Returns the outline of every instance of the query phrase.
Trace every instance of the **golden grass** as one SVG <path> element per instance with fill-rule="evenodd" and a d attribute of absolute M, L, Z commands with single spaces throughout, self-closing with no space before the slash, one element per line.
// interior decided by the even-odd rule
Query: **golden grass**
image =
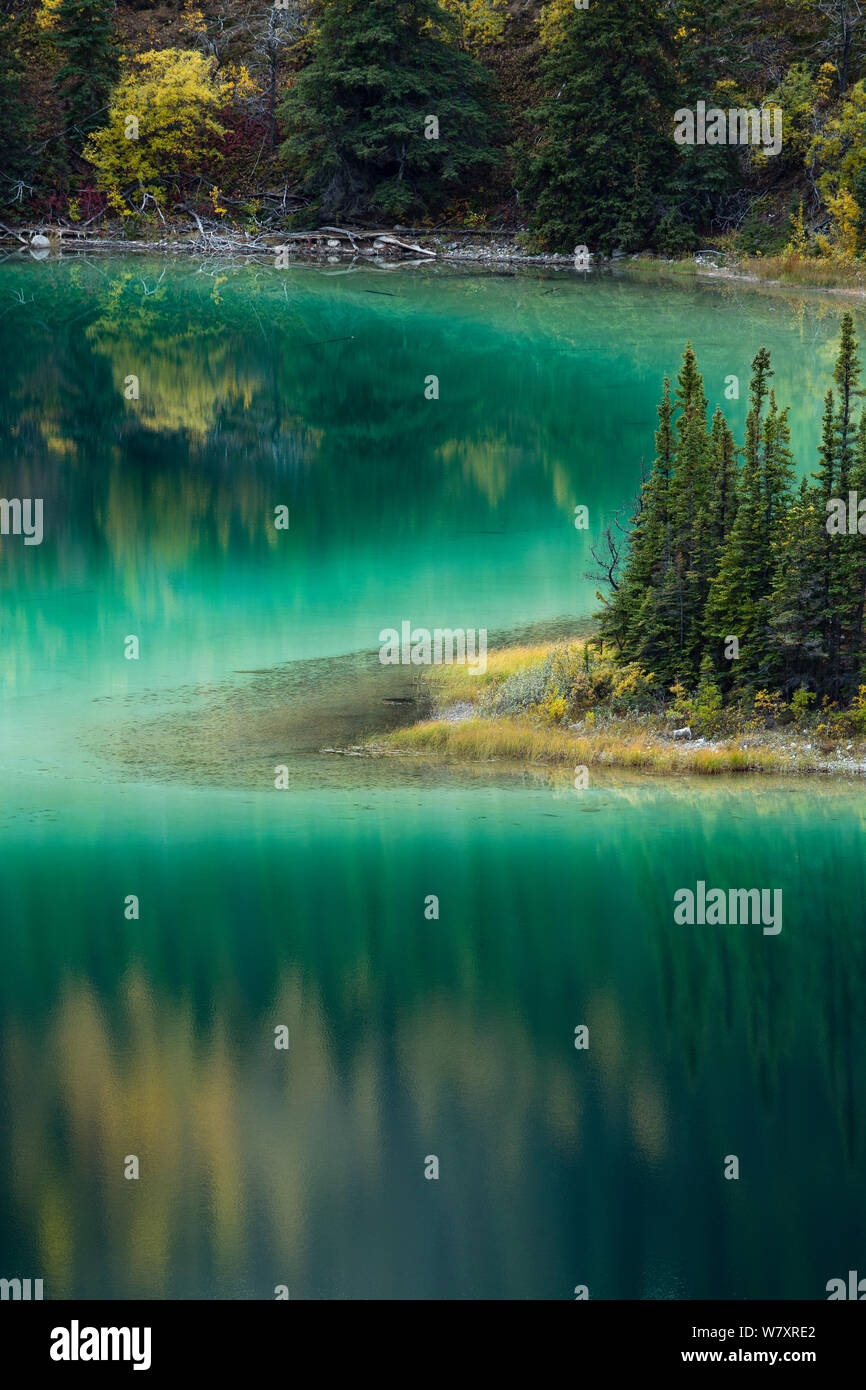
<path fill-rule="evenodd" d="M 794 255 L 756 256 L 738 255 L 734 251 L 719 263 L 719 270 L 728 272 L 731 277 L 745 276 L 765 282 L 819 289 L 849 289 L 855 293 L 866 288 L 866 264 L 850 258 L 823 258 Z M 630 273 L 676 278 L 696 277 L 708 268 L 702 267 L 689 256 L 680 260 L 665 262 L 650 257 L 622 263 Z"/>
<path fill-rule="evenodd" d="M 782 283 L 827 288 L 849 287 L 855 289 L 866 285 L 866 266 L 854 260 L 804 257 L 796 255 L 779 255 L 777 256 L 743 257 L 736 266 L 737 271 L 765 279 L 777 280 Z"/>
<path fill-rule="evenodd" d="M 528 719 L 499 718 L 495 719 L 472 719 L 457 723 L 434 719 L 394 731 L 374 744 L 383 751 L 410 752 L 475 761 L 499 760 L 621 767 L 664 773 L 690 773 L 714 775 L 736 772 L 788 772 L 805 770 L 796 758 L 784 758 L 773 748 L 745 747 L 734 741 L 721 747 L 694 747 L 687 743 L 675 744 L 650 737 L 636 738 L 632 732 L 605 731 L 588 737 L 557 727 L 546 727 Z"/>
<path fill-rule="evenodd" d="M 596 715 L 591 711 L 580 729 L 549 722 L 533 713 L 457 720 L 436 717 L 393 731 L 368 743 L 372 753 L 422 756 L 434 761 L 451 759 L 474 763 L 534 764 L 557 769 L 592 765 L 664 774 L 697 774 L 707 776 L 735 773 L 767 773 L 784 774 L 830 771 L 827 760 L 808 747 L 799 747 L 793 734 L 781 740 L 751 732 L 742 737 L 720 738 L 707 745 L 671 741 L 664 721 L 604 712 L 596 727 L 590 727 Z M 476 704 L 482 694 L 517 672 L 558 651 L 582 652 L 587 638 L 573 638 L 564 642 L 526 644 L 488 652 L 487 671 L 473 676 L 465 664 L 426 668 L 423 679 L 438 711 L 457 703 Z"/>
<path fill-rule="evenodd" d="M 441 706 L 458 702 L 476 702 L 484 691 L 492 685 L 497 685 L 517 671 L 545 658 L 558 644 L 571 650 L 583 648 L 586 639 L 573 639 L 563 644 L 546 643 L 515 646 L 488 652 L 486 672 L 473 674 L 467 664 L 431 666 L 425 673 L 424 680 L 437 703 Z"/>

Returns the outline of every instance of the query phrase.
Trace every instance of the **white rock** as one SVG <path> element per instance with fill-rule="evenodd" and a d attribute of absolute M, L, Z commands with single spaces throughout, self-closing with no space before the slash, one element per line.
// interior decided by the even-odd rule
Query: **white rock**
<path fill-rule="evenodd" d="M 50 239 L 41 234 L 35 234 L 31 236 L 30 243 L 31 248 L 38 250 L 50 249 L 51 244 Z"/>

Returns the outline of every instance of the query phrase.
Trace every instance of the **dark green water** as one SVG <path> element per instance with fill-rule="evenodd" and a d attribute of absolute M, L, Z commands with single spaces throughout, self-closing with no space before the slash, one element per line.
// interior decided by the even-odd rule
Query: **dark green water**
<path fill-rule="evenodd" d="M 0 266 L 0 496 L 44 498 L 44 543 L 0 539 L 0 753 L 4 878 L 0 965 L 0 1276 L 44 1278 L 46 1297 L 271 1297 L 280 1283 L 296 1298 L 569 1298 L 584 1283 L 593 1298 L 824 1298 L 826 1281 L 862 1264 L 864 1147 L 863 791 L 856 783 L 595 778 L 586 792 L 528 773 L 396 765 L 319 753 L 407 717 L 410 679 L 376 662 L 379 629 L 401 623 L 545 634 L 586 623 L 593 606 L 586 537 L 571 522 L 583 502 L 595 527 L 632 494 L 651 443 L 661 379 L 691 336 L 714 404 L 737 373 L 741 400 L 725 404 L 741 428 L 750 357 L 769 345 L 802 469 L 811 469 L 840 307 L 718 287 L 673 288 L 569 277 L 219 267 L 137 260 L 25 262 Z M 696 883 L 783 889 L 784 930 L 675 926 L 673 892 Z M 274 765 L 289 767 L 290 791 L 274 791 Z M 287 533 L 271 526 L 275 506 L 291 508 Z M 740 1157 L 739 1181 L 722 1177 L 727 1154 Z M 589 1025 L 589 1051 L 574 1050 L 576 1025 Z M 123 659 L 128 634 L 140 637 L 140 660 Z M 126 895 L 140 896 L 140 919 L 124 919 Z M 426 895 L 440 897 L 439 921 L 424 918 Z M 426 1155 L 440 1159 L 439 1181 L 424 1180 Z M 440 400 L 424 400 L 428 375 L 440 377 Z M 289 1051 L 273 1047 L 277 1025 L 289 1026 Z M 139 1157 L 139 1181 L 123 1178 L 128 1154 Z M 130 374 L 141 382 L 138 401 L 123 398 Z"/>

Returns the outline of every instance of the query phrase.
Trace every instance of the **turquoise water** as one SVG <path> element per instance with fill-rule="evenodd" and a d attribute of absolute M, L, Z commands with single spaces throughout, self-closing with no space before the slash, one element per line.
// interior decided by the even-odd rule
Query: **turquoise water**
<path fill-rule="evenodd" d="M 44 1278 L 46 1297 L 269 1298 L 284 1284 L 293 1298 L 569 1298 L 584 1283 L 593 1298 L 824 1298 L 826 1281 L 855 1267 L 863 1249 L 863 795 L 857 783 L 595 778 L 585 792 L 528 770 L 438 768 L 322 754 L 412 716 L 412 673 L 377 663 L 382 627 L 478 627 L 500 637 L 554 634 L 588 624 L 594 605 L 587 536 L 573 527 L 574 506 L 587 504 L 594 529 L 633 495 L 652 440 L 661 381 L 691 337 L 714 405 L 736 373 L 741 399 L 723 402 L 741 432 L 750 357 L 769 345 L 802 472 L 812 468 L 841 306 L 714 285 L 669 288 L 597 277 L 258 267 L 108 258 L 37 263 L 13 258 L 0 267 L 0 496 L 44 498 L 44 543 L 0 538 L 0 751 L 5 907 L 0 944 L 0 1275 Z M 674 926 L 673 892 L 696 883 L 783 889 L 784 930 Z M 740 1180 L 723 1179 L 726 1155 L 740 1157 Z M 289 768 L 289 791 L 274 790 L 274 766 Z M 439 1157 L 439 1181 L 424 1180 L 427 1155 Z M 589 1026 L 589 1050 L 573 1048 L 577 1025 Z M 291 511 L 287 532 L 271 524 L 278 505 Z M 126 1156 L 138 1156 L 140 1179 L 124 1179 Z M 273 1048 L 279 1024 L 289 1027 L 289 1051 Z M 139 919 L 123 916 L 128 894 L 140 897 Z M 140 638 L 139 660 L 123 657 L 130 634 Z M 439 400 L 424 399 L 429 375 L 439 377 Z M 424 915 L 427 895 L 439 897 L 439 920 Z"/>

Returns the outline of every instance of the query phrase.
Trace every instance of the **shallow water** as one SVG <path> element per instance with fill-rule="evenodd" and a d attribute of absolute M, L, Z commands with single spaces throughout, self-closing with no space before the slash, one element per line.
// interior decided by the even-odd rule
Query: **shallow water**
<path fill-rule="evenodd" d="M 571 524 L 576 504 L 588 505 L 593 528 L 633 494 L 651 441 L 661 380 L 691 336 L 714 404 L 737 373 L 741 400 L 725 403 L 741 429 L 750 357 L 769 344 L 802 471 L 811 470 L 840 307 L 714 285 L 668 288 L 595 277 L 256 267 L 106 258 L 35 264 L 15 257 L 0 266 L 0 492 L 46 499 L 43 544 L 0 539 L 0 763 L 6 894 L 0 946 L 0 1247 L 4 1277 L 44 1277 L 46 1297 L 268 1297 L 283 1283 L 295 1298 L 569 1298 L 580 1282 L 596 1297 L 824 1298 L 827 1280 L 856 1266 L 863 1243 L 864 1066 L 863 793 L 855 782 L 595 777 L 586 792 L 533 771 L 443 767 L 321 754 L 413 716 L 412 668 L 381 668 L 376 655 L 382 627 L 462 625 L 520 637 L 580 630 L 594 609 L 587 536 Z M 675 926 L 673 892 L 696 884 L 783 889 L 784 930 Z M 739 1155 L 740 1181 L 722 1177 L 727 1154 Z M 289 531 L 273 529 L 275 506 L 290 507 Z M 126 895 L 140 896 L 140 919 L 124 919 Z M 274 790 L 274 766 L 289 768 L 289 791 Z M 128 635 L 140 637 L 140 660 L 123 659 Z M 439 1182 L 423 1178 L 428 1154 L 440 1159 Z M 589 1051 L 573 1048 L 577 1025 L 589 1026 Z M 289 1051 L 273 1047 L 277 1025 L 289 1026 Z M 140 1160 L 139 1181 L 123 1178 L 128 1154 Z M 424 400 L 428 375 L 439 376 L 439 400 Z M 439 920 L 424 917 L 427 895 L 439 896 Z M 129 376 L 139 377 L 139 400 L 123 398 Z"/>

